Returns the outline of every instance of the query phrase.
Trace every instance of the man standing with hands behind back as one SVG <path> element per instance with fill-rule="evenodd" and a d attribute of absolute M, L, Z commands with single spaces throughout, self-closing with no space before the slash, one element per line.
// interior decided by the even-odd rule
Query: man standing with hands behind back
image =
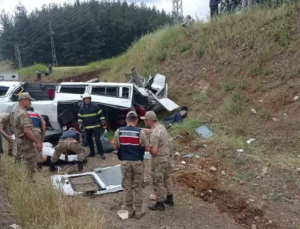
<path fill-rule="evenodd" d="M 152 160 L 151 169 L 153 181 L 154 193 L 155 193 L 157 202 L 154 204 L 149 206 L 149 210 L 158 210 L 163 211 L 165 208 L 165 204 L 170 206 L 174 206 L 173 197 L 173 188 L 172 181 L 170 175 L 172 168 L 170 158 L 169 148 L 168 141 L 168 134 L 166 128 L 162 125 L 157 122 L 157 118 L 156 114 L 152 111 L 148 111 L 144 117 L 140 118 L 144 120 L 146 128 L 151 128 L 148 134 L 150 134 L 150 152 L 152 156 Z"/>
<path fill-rule="evenodd" d="M 118 157 L 120 161 L 122 161 L 121 167 L 123 176 L 122 185 L 124 189 L 124 194 L 125 204 L 128 210 L 129 214 L 129 218 L 135 217 L 135 218 L 139 219 L 145 215 L 145 212 L 142 207 L 143 203 L 143 197 L 144 167 L 143 162 L 144 154 L 145 150 L 149 152 L 150 147 L 145 133 L 141 129 L 136 127 L 138 121 L 138 117 L 136 113 L 132 111 L 127 114 L 126 119 L 127 126 L 118 129 L 115 134 L 114 141 L 113 145 L 115 150 L 118 150 Z M 133 191 L 135 194 L 135 198 L 133 198 Z M 133 208 L 133 202 L 135 208 Z"/>

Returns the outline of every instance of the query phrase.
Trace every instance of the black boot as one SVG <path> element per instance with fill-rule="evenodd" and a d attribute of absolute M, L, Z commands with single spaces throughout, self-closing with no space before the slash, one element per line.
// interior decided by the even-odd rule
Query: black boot
<path fill-rule="evenodd" d="M 95 153 L 91 153 L 87 156 L 90 157 L 95 157 Z"/>
<path fill-rule="evenodd" d="M 8 152 L 8 156 L 13 157 L 14 156 L 12 150 L 9 150 Z"/>
<path fill-rule="evenodd" d="M 173 195 L 172 193 L 172 195 L 168 195 L 164 203 L 167 205 L 172 206 L 174 206 Z"/>
<path fill-rule="evenodd" d="M 164 202 L 156 202 L 156 203 L 149 206 L 147 207 L 151 210 L 155 210 L 164 211 L 165 209 L 165 207 Z"/>
<path fill-rule="evenodd" d="M 43 163 L 37 163 L 37 167 L 38 171 L 42 172 L 40 171 L 42 171 Z"/>
<path fill-rule="evenodd" d="M 50 167 L 50 171 L 52 172 L 56 171 L 55 164 L 56 163 L 51 162 Z"/>
<path fill-rule="evenodd" d="M 78 171 L 82 171 L 83 169 L 83 162 L 82 161 L 78 161 Z"/>
<path fill-rule="evenodd" d="M 105 154 L 103 153 L 101 154 L 100 155 L 101 159 L 105 160 L 106 158 Z"/>

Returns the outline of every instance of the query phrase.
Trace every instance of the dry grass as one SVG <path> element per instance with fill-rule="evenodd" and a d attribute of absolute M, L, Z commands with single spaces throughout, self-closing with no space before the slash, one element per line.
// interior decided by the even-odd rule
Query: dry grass
<path fill-rule="evenodd" d="M 9 61 L 4 61 L 0 62 L 0 72 L 5 72 L 12 71 L 13 69 L 12 63 Z"/>
<path fill-rule="evenodd" d="M 6 189 L 9 202 L 18 220 L 22 226 L 22 228 L 29 229 L 38 229 L 42 228 L 55 229 L 94 229 L 109 228 L 101 210 L 92 205 L 91 201 L 87 198 L 81 197 L 76 197 L 72 198 L 63 195 L 59 192 L 54 191 L 50 183 L 50 176 L 48 180 L 41 174 L 37 174 L 35 177 L 36 183 L 29 182 L 29 181 L 25 174 L 25 168 L 14 163 L 11 159 L 4 156 L 3 158 L 1 167 L 3 171 L 3 183 Z"/>

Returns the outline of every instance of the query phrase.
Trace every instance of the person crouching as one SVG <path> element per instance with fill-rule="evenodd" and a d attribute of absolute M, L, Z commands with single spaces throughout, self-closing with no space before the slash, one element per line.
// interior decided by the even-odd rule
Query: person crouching
<path fill-rule="evenodd" d="M 74 128 L 70 128 L 68 131 L 64 132 L 62 136 L 61 136 L 58 144 L 55 148 L 55 151 L 51 159 L 50 170 L 51 171 L 55 171 L 55 164 L 59 159 L 62 153 L 66 154 L 68 150 L 69 150 L 77 154 L 78 162 L 78 171 L 82 171 L 83 169 L 84 155 L 82 147 L 81 137 L 80 133 L 75 130 Z"/>

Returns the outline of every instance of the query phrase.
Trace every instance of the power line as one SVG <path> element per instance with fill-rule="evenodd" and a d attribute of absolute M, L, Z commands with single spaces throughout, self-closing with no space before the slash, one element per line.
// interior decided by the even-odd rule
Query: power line
<path fill-rule="evenodd" d="M 36 36 L 40 36 L 42 33 L 39 31 L 42 30 L 48 27 L 47 25 L 49 20 L 54 20 L 52 19 L 57 18 L 58 15 L 61 15 L 61 13 L 60 9 L 64 9 L 63 7 L 59 7 L 58 6 L 56 14 L 55 12 L 54 15 L 50 15 L 51 13 L 51 11 L 55 8 L 50 9 L 46 12 L 51 16 L 47 17 L 47 16 L 42 19 L 48 21 L 46 22 L 42 22 L 36 25 L 34 25 L 35 28 L 39 28 L 34 30 L 38 30 L 37 31 L 31 34 L 26 37 L 23 37 L 18 41 L 15 43 L 19 43 L 24 40 L 26 41 L 22 44 L 22 45 L 27 41 L 25 40 L 30 40 Z M 32 23 L 31 26 L 32 27 L 33 27 Z"/>
<path fill-rule="evenodd" d="M 86 26 L 87 25 L 96 20 L 101 16 L 103 16 L 101 14 L 97 16 L 90 21 L 80 26 L 75 29 L 65 32 L 59 33 L 59 35 L 63 35 L 69 33 L 70 33 L 79 29 Z"/>
<path fill-rule="evenodd" d="M 27 53 L 34 50 L 39 47 L 42 43 L 39 42 L 43 41 L 49 34 L 47 33 L 37 41 L 30 46 L 32 47 L 26 47 L 28 48 L 21 49 L 21 53 Z"/>

